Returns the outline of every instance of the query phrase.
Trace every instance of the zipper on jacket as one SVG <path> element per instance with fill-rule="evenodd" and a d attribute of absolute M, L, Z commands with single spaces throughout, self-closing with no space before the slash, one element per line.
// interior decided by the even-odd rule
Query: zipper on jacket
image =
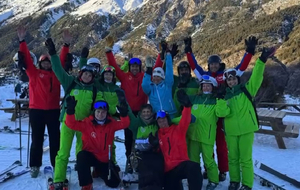
<path fill-rule="evenodd" d="M 174 110 L 173 105 L 171 100 L 169 100 L 170 106 L 171 104 L 171 108 L 173 111 L 173 108 Z"/>
<path fill-rule="evenodd" d="M 161 101 L 158 89 L 157 90 L 157 85 L 155 85 L 156 90 L 159 101 L 160 105 L 160 109 L 163 110 Z"/>
<path fill-rule="evenodd" d="M 137 97 L 139 95 L 139 91 L 140 81 L 138 81 L 137 93 Z"/>
<path fill-rule="evenodd" d="M 253 122 L 254 126 L 256 124 L 252 115 L 249 109 L 249 113 Z"/>
<path fill-rule="evenodd" d="M 171 147 L 170 140 L 168 136 L 168 144 L 169 146 L 168 155 L 170 155 Z"/>
<path fill-rule="evenodd" d="M 50 77 L 50 92 L 52 92 L 52 77 Z"/>
<path fill-rule="evenodd" d="M 106 142 L 107 138 L 107 134 L 106 132 L 105 137 L 104 150 L 106 149 Z"/>
<path fill-rule="evenodd" d="M 209 134 L 209 138 L 210 140 L 211 130 L 211 126 L 210 124 Z"/>

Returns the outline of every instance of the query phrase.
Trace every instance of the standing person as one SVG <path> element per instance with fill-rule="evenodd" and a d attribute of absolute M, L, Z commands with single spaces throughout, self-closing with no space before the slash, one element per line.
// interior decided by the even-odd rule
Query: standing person
<path fill-rule="evenodd" d="M 182 112 L 182 117 L 178 125 L 172 124 L 169 116 L 166 112 L 162 111 L 157 112 L 156 117 L 159 129 L 154 137 L 150 132 L 149 139 L 149 143 L 155 147 L 159 147 L 163 155 L 164 159 L 165 180 L 164 187 L 165 190 L 172 190 L 177 189 L 179 184 L 177 183 L 183 179 L 187 179 L 189 186 L 189 190 L 197 190 L 202 189 L 202 180 L 201 168 L 199 164 L 189 160 L 188 155 L 186 141 L 186 133 L 188 129 L 191 119 L 191 110 L 192 104 L 189 99 L 188 95 L 183 90 L 179 90 L 177 93 L 178 100 L 184 108 Z"/>
<path fill-rule="evenodd" d="M 188 61 L 192 69 L 199 80 L 202 79 L 201 75 L 208 75 L 214 77 L 217 81 L 219 85 L 224 83 L 223 78 L 223 74 L 225 69 L 225 65 L 221 59 L 218 55 L 211 55 L 208 59 L 208 71 L 204 71 L 200 65 L 199 66 L 192 52 L 192 41 L 191 37 L 184 39 L 185 47 L 185 52 L 187 56 Z M 223 118 L 219 118 L 217 125 L 216 149 L 217 155 L 218 164 L 219 172 L 219 181 L 226 181 L 226 173 L 228 170 L 228 152 L 224 134 L 223 129 Z M 241 76 L 247 68 L 250 62 L 252 57 L 255 53 L 255 48 L 257 44 L 257 38 L 251 36 L 245 42 L 246 47 L 246 51 L 239 65 L 234 68 L 238 71 L 239 76 Z M 207 178 L 207 174 L 205 170 L 204 174 L 204 178 Z"/>
<path fill-rule="evenodd" d="M 90 167 L 94 165 L 100 173 L 100 176 L 108 187 L 115 188 L 119 186 L 120 182 L 120 178 L 118 172 L 118 170 L 109 156 L 110 147 L 113 143 L 115 131 L 129 127 L 130 121 L 128 115 L 128 106 L 126 101 L 121 102 L 117 108 L 120 114 L 121 121 L 114 120 L 108 112 L 109 108 L 109 104 L 104 101 L 97 101 L 94 105 L 94 111 L 92 115 L 80 121 L 75 119 L 75 109 L 77 102 L 73 96 L 69 96 L 67 99 L 67 108 L 66 125 L 73 130 L 80 131 L 82 132 L 83 148 L 77 155 L 77 168 L 79 183 L 81 190 L 93 190 L 93 180 L 91 174 Z"/>
<path fill-rule="evenodd" d="M 228 190 L 252 190 L 254 175 L 252 157 L 252 149 L 254 138 L 254 132 L 258 130 L 258 122 L 255 109 L 252 101 L 259 89 L 262 83 L 265 64 L 268 58 L 274 55 L 275 51 L 275 48 L 268 49 L 264 48 L 262 54 L 257 60 L 252 72 L 252 74 L 249 80 L 246 84 L 241 84 L 239 76 L 236 69 L 229 69 L 224 72 L 224 80 L 227 86 L 226 91 L 222 91 L 218 92 L 217 111 L 219 117 L 224 117 L 225 135 L 229 153 L 229 166 L 230 184 Z M 242 187 L 240 188 L 240 182 L 242 182 Z"/>
<path fill-rule="evenodd" d="M 35 67 L 26 43 L 25 40 L 26 30 L 24 26 L 20 26 L 17 32 L 20 44 L 19 63 L 24 67 L 29 78 L 29 116 L 32 132 L 31 137 L 32 141 L 30 149 L 30 159 L 31 177 L 35 179 L 38 175 L 42 164 L 43 147 L 45 127 L 47 124 L 48 135 L 49 133 L 50 153 L 51 166 L 55 167 L 55 158 L 59 149 L 60 133 L 60 124 L 59 120 L 60 108 L 60 83 L 52 70 L 52 63 L 48 55 L 42 55 L 39 59 L 38 68 Z M 61 59 L 65 61 L 65 57 L 69 50 L 70 39 L 64 32 L 64 39 L 65 43 L 61 53 Z"/>
<path fill-rule="evenodd" d="M 103 100 L 103 96 L 101 92 L 96 88 L 94 84 L 94 80 L 96 73 L 95 67 L 90 66 L 86 66 L 81 69 L 77 77 L 69 75 L 64 69 L 61 65 L 56 52 L 55 45 L 50 37 L 45 43 L 49 53 L 51 56 L 51 60 L 54 72 L 64 89 L 65 93 L 65 98 L 69 96 L 74 96 L 77 102 L 75 110 L 75 118 L 78 120 L 82 120 L 90 115 L 92 111 L 93 104 L 98 100 Z M 56 164 L 54 176 L 54 182 L 55 190 L 62 190 L 66 176 L 66 171 L 69 158 L 74 135 L 76 134 L 77 141 L 76 142 L 76 156 L 82 148 L 82 144 L 81 133 L 76 131 L 72 130 L 66 126 L 65 122 L 66 114 L 66 103 L 67 102 L 63 101 L 60 119 L 62 123 L 61 132 L 60 148 L 56 157 L 55 164 Z"/>
<path fill-rule="evenodd" d="M 129 72 L 125 72 L 120 69 L 117 64 L 113 54 L 112 49 L 114 42 L 113 37 L 108 37 L 106 40 L 107 47 L 106 48 L 106 56 L 109 64 L 115 68 L 117 78 L 121 81 L 121 89 L 123 89 L 127 98 L 128 103 L 134 115 L 138 116 L 137 115 L 140 109 L 141 105 L 146 104 L 148 99 L 147 95 L 143 91 L 142 86 L 142 82 L 144 74 L 142 71 L 142 61 L 138 58 L 131 58 L 129 62 Z M 131 153 L 133 144 L 133 137 L 132 132 L 128 129 L 124 129 L 125 137 L 125 142 L 126 153 L 127 160 Z"/>
<path fill-rule="evenodd" d="M 216 163 L 213 157 L 214 149 L 214 145 L 216 140 L 217 122 L 218 118 L 216 112 L 216 89 L 218 85 L 217 81 L 213 77 L 206 75 L 201 76 L 203 79 L 200 83 L 200 93 L 194 96 L 190 96 L 190 99 L 193 105 L 192 108 L 192 113 L 196 118 L 196 122 L 191 124 L 190 125 L 187 134 L 187 141 L 188 153 L 190 160 L 196 162 L 200 164 L 200 155 L 202 152 L 202 158 L 207 171 L 209 181 L 206 187 L 206 190 L 214 190 L 217 186 L 219 182 L 218 168 Z"/>

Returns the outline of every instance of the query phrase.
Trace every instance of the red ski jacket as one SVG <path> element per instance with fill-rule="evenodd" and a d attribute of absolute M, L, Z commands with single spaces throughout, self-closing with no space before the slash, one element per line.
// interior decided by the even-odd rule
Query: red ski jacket
<path fill-rule="evenodd" d="M 29 78 L 29 108 L 34 109 L 48 110 L 55 109 L 60 109 L 60 83 L 55 75 L 53 71 L 48 71 L 36 68 L 31 58 L 26 42 L 25 41 L 20 43 L 20 50 L 25 56 L 26 72 Z M 60 57 L 63 66 L 64 66 L 65 58 L 69 51 L 69 47 L 64 46 L 61 52 Z"/>
<path fill-rule="evenodd" d="M 121 84 L 121 88 L 124 90 L 126 98 L 130 107 L 133 111 L 139 111 L 142 105 L 147 103 L 148 99 L 147 95 L 144 92 L 142 88 L 142 83 L 144 75 L 144 72 L 141 72 L 135 75 L 134 75 L 130 72 L 125 72 L 121 70 L 117 64 L 113 54 L 110 50 L 109 52 L 105 53 L 109 64 L 110 65 L 114 67 L 116 71 L 116 77 L 120 80 Z"/>
<path fill-rule="evenodd" d="M 158 131 L 158 136 L 159 140 L 160 148 L 164 157 L 165 165 L 165 172 L 167 172 L 173 169 L 181 163 L 181 162 L 189 160 L 187 149 L 186 138 L 186 133 L 188 129 L 191 119 L 191 107 L 189 108 L 184 107 L 181 119 L 178 125 L 172 124 L 170 127 L 166 128 L 160 128 Z"/>
<path fill-rule="evenodd" d="M 108 163 L 109 159 L 109 148 L 108 146 L 113 144 L 114 137 L 115 131 L 127 128 L 130 124 L 130 120 L 128 116 L 124 117 L 120 117 L 121 121 L 117 121 L 110 117 L 108 117 L 104 125 L 100 125 L 96 123 L 93 116 L 88 117 L 81 121 L 77 121 L 75 118 L 75 115 L 69 115 L 67 114 L 65 122 L 66 126 L 73 130 L 80 131 L 82 134 L 82 138 L 83 146 L 82 150 L 85 150 L 90 152 L 100 161 L 104 163 Z"/>

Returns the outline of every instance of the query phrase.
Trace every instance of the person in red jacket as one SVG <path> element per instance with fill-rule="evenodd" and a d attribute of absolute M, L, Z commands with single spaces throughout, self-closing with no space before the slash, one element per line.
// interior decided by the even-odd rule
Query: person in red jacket
<path fill-rule="evenodd" d="M 129 72 L 125 72 L 120 69 L 117 64 L 112 51 L 112 47 L 114 42 L 112 37 L 108 37 L 106 40 L 107 47 L 106 48 L 106 55 L 108 62 L 108 64 L 114 67 L 116 72 L 116 77 L 120 80 L 121 84 L 121 89 L 123 89 L 127 98 L 128 102 L 133 114 L 137 116 L 141 106 L 147 103 L 148 99 L 147 95 L 144 92 L 142 88 L 142 83 L 144 75 L 144 72 L 142 72 L 142 61 L 138 58 L 131 58 L 129 61 Z M 132 133 L 129 129 L 125 129 L 125 143 L 126 153 L 127 159 L 131 153 L 133 144 L 133 137 Z"/>
<path fill-rule="evenodd" d="M 32 141 L 30 149 L 30 157 L 31 177 L 35 178 L 38 176 L 40 167 L 42 165 L 43 145 L 45 128 L 46 124 L 49 135 L 50 151 L 50 157 L 51 165 L 55 168 L 55 158 L 59 149 L 60 135 L 60 123 L 59 119 L 60 111 L 60 83 L 51 68 L 51 63 L 48 55 L 42 55 L 39 59 L 38 68 L 34 65 L 25 41 L 26 29 L 22 26 L 20 26 L 17 32 L 20 44 L 19 57 L 19 64 L 22 64 L 29 78 L 29 116 L 32 132 L 31 137 Z M 64 62 L 69 51 L 69 36 L 64 35 L 65 44 L 62 49 L 60 58 L 64 64 Z"/>
<path fill-rule="evenodd" d="M 189 189 L 192 190 L 198 190 L 202 189 L 202 181 L 203 181 L 200 164 L 189 160 L 187 150 L 186 137 L 186 133 L 190 123 L 191 119 L 191 110 L 192 104 L 188 96 L 183 89 L 177 91 L 177 97 L 179 102 L 184 108 L 182 112 L 182 116 L 180 121 L 178 125 L 172 124 L 168 115 L 165 111 L 160 111 L 156 113 L 157 123 L 159 127 L 158 134 L 157 132 L 155 138 L 150 132 L 149 139 L 149 143 L 155 147 L 159 146 L 164 158 L 165 181 L 164 186 L 164 190 L 173 190 L 178 189 L 179 184 L 177 183 L 183 179 L 188 179 Z"/>
<path fill-rule="evenodd" d="M 67 114 L 65 123 L 70 129 L 80 131 L 82 134 L 83 148 L 77 155 L 77 168 L 79 183 L 83 190 L 91 190 L 93 189 L 92 185 L 93 181 L 90 168 L 93 166 L 100 172 L 100 176 L 108 187 L 115 188 L 119 186 L 120 178 L 116 166 L 110 157 L 111 153 L 111 146 L 113 145 L 114 135 L 115 131 L 127 128 L 130 124 L 130 120 L 128 116 L 128 107 L 125 98 L 119 98 L 120 105 L 117 108 L 119 112 L 121 121 L 117 121 L 108 114 L 109 106 L 107 102 L 103 101 L 97 101 L 94 105 L 94 114 L 81 121 L 76 121 L 75 116 L 75 107 L 77 103 L 74 97 L 70 96 L 67 99 Z M 122 96 L 125 97 L 124 92 Z"/>

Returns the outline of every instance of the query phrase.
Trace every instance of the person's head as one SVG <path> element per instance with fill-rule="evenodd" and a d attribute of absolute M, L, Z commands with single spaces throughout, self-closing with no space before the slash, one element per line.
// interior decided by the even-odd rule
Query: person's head
<path fill-rule="evenodd" d="M 208 69 L 209 71 L 215 73 L 213 72 L 217 72 L 220 69 L 221 59 L 218 55 L 213 55 L 209 56 L 207 63 L 208 61 Z"/>
<path fill-rule="evenodd" d="M 155 84 L 159 84 L 163 79 L 164 81 L 165 77 L 164 71 L 161 67 L 157 67 L 153 70 L 152 77 L 152 82 Z"/>
<path fill-rule="evenodd" d="M 183 74 L 190 74 L 191 76 L 191 69 L 189 63 L 186 61 L 182 61 L 182 63 L 181 61 L 177 67 L 178 74 L 179 76 Z"/>
<path fill-rule="evenodd" d="M 205 94 L 209 94 L 213 93 L 214 87 L 215 89 L 218 85 L 217 80 L 212 77 L 207 75 L 203 75 L 202 77 L 202 81 L 200 82 L 200 86 L 203 93 Z"/>
<path fill-rule="evenodd" d="M 134 75 L 139 74 L 137 73 L 141 72 L 141 65 L 142 63 L 140 59 L 138 58 L 131 58 L 129 61 L 129 72 L 130 72 Z"/>
<path fill-rule="evenodd" d="M 108 114 L 109 106 L 107 102 L 105 101 L 96 101 L 98 102 L 94 103 L 94 117 L 96 121 L 103 121 L 107 118 Z"/>
<path fill-rule="evenodd" d="M 150 104 L 145 104 L 141 106 L 140 113 L 140 117 L 143 119 L 150 119 L 148 118 L 152 117 L 153 114 L 152 107 Z"/>
<path fill-rule="evenodd" d="M 161 110 L 156 113 L 156 117 L 157 123 L 159 128 L 165 128 L 169 127 L 171 123 L 170 122 L 170 118 L 168 114 L 169 113 L 164 112 L 166 111 Z"/>
<path fill-rule="evenodd" d="M 100 72 L 101 64 L 100 60 L 96 58 L 89 58 L 87 62 L 87 66 L 88 65 L 95 67 L 97 73 Z"/>
<path fill-rule="evenodd" d="M 87 65 L 82 67 L 79 73 L 79 80 L 85 84 L 89 84 L 93 82 L 96 72 L 96 70 L 93 66 Z"/>
<path fill-rule="evenodd" d="M 116 83 L 115 72 L 115 68 L 111 66 L 106 66 L 102 69 L 101 74 L 101 79 L 100 79 L 102 83 L 106 82 L 107 83 L 114 83 L 114 84 Z"/>
<path fill-rule="evenodd" d="M 43 70 L 51 70 L 52 68 L 51 62 L 50 60 L 50 56 L 46 54 L 44 54 L 40 56 L 38 64 L 39 68 Z"/>
<path fill-rule="evenodd" d="M 239 84 L 240 82 L 240 77 L 236 69 L 228 69 L 224 72 L 223 77 L 223 79 L 228 87 L 232 88 L 233 87 Z"/>

